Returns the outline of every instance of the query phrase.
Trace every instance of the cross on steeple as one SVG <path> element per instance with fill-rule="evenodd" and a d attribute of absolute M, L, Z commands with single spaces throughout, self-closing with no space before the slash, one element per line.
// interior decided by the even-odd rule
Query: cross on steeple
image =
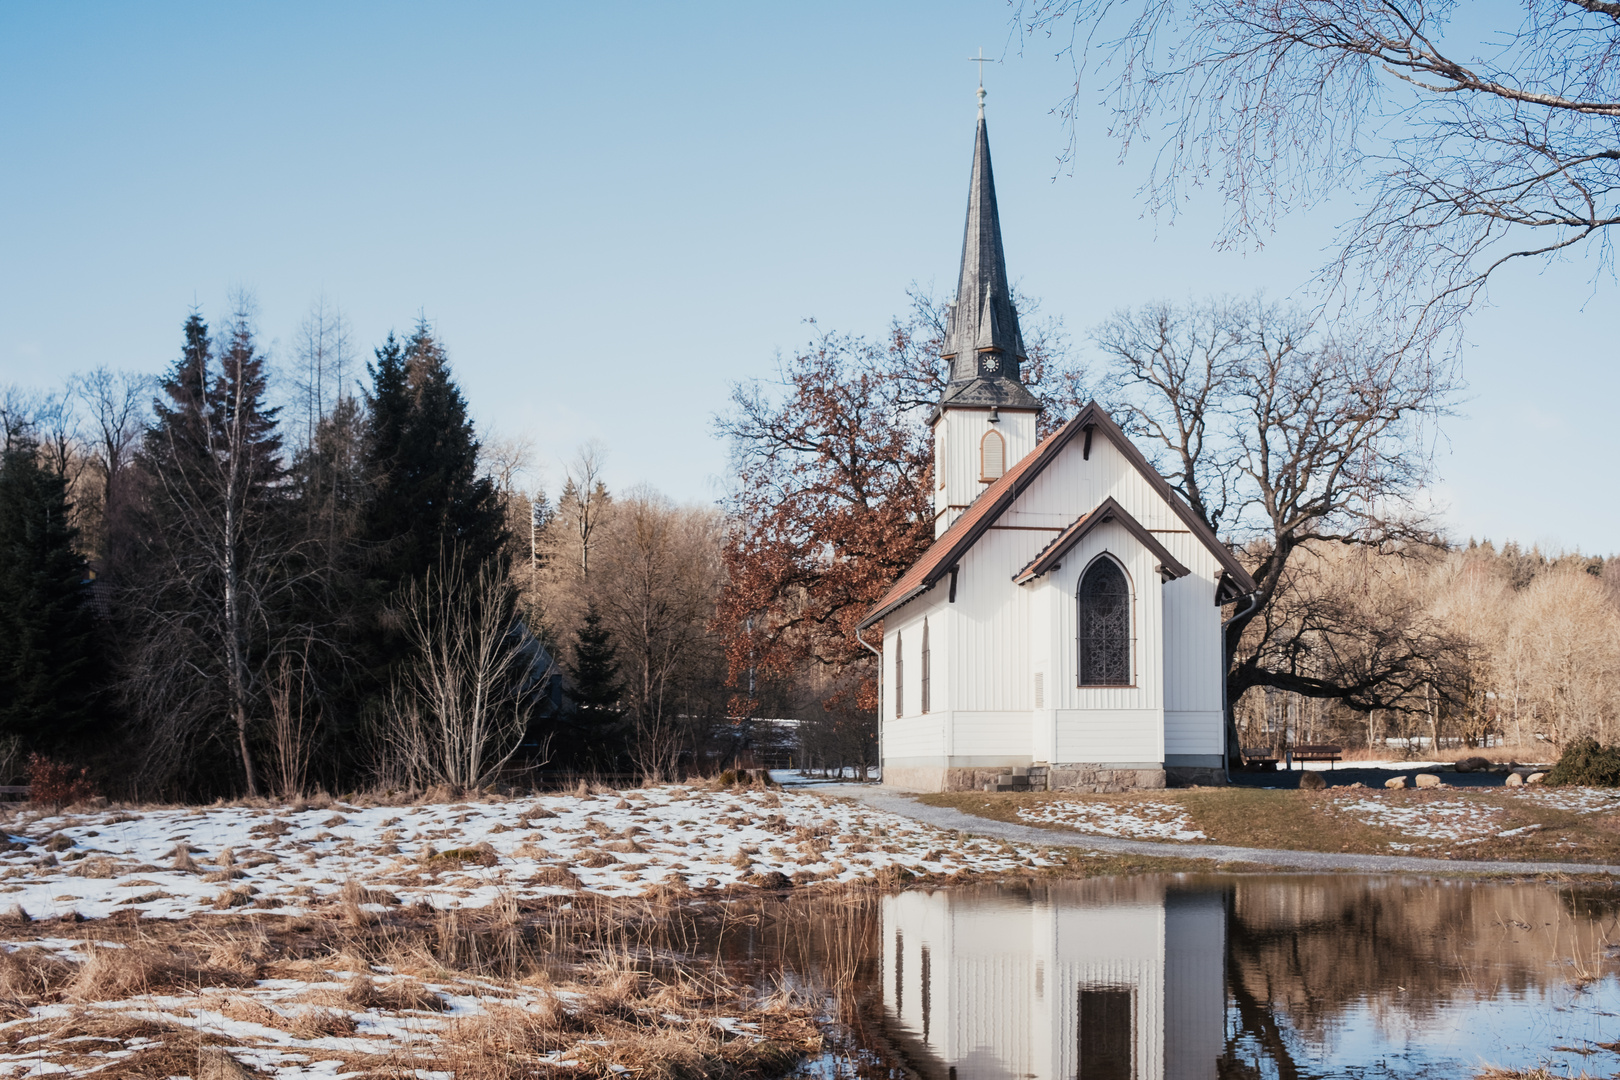
<path fill-rule="evenodd" d="M 985 62 L 995 63 L 1000 61 L 993 58 L 983 57 L 982 45 L 978 50 L 978 55 L 969 58 L 970 62 L 976 62 L 979 66 L 979 84 L 977 94 L 978 100 L 979 116 L 983 117 L 984 101 L 986 93 L 983 82 L 983 66 Z"/>

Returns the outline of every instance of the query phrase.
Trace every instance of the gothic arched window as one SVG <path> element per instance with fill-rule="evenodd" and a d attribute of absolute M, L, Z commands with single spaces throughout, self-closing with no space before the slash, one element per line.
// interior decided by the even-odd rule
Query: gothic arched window
<path fill-rule="evenodd" d="M 1129 587 L 1123 572 L 1111 558 L 1097 558 L 1083 575 L 1078 593 L 1079 637 L 1079 684 L 1085 686 L 1131 685 L 1132 680 L 1130 649 L 1131 623 Z"/>
<path fill-rule="evenodd" d="M 930 712 L 931 706 L 931 658 L 928 621 L 925 619 L 922 638 L 920 673 L 921 678 L 920 695 L 920 702 L 921 712 L 925 714 Z"/>
<path fill-rule="evenodd" d="M 894 688 L 895 718 L 903 717 L 903 690 L 904 686 L 903 673 L 903 648 L 901 635 L 897 632 L 895 636 Z"/>
<path fill-rule="evenodd" d="M 999 479 L 1005 471 L 1005 440 L 1000 433 L 993 430 L 986 433 L 981 440 L 981 479 L 987 481 Z"/>

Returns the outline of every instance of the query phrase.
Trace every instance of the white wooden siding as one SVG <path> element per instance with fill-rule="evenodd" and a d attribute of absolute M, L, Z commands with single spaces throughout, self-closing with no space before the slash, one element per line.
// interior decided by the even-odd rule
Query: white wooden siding
<path fill-rule="evenodd" d="M 1060 710 L 1055 712 L 1056 746 L 1052 760 L 1067 763 L 1128 764 L 1149 765 L 1164 761 L 1163 714 L 1158 710 L 1116 710 L 1091 708 Z"/>
<path fill-rule="evenodd" d="M 1222 712 L 1217 710 L 1202 712 L 1180 711 L 1164 713 L 1165 751 L 1166 755 L 1207 755 L 1224 753 L 1224 726 Z"/>
<path fill-rule="evenodd" d="M 942 439 L 944 452 L 936 454 L 937 468 L 942 468 L 945 484 L 935 490 L 936 536 L 943 532 L 961 511 L 948 511 L 949 506 L 963 507 L 972 503 L 988 485 L 981 478 L 981 442 L 985 434 L 993 429 L 1005 439 L 1004 469 L 1008 469 L 1035 449 L 1037 442 L 1034 414 L 1025 412 L 1001 413 L 995 426 L 990 424 L 988 410 L 944 410 L 934 429 L 937 450 Z"/>

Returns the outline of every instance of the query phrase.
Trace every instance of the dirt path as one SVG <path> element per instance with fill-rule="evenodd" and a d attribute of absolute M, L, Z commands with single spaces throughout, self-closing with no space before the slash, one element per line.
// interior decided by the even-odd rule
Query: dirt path
<path fill-rule="evenodd" d="M 1219 862 L 1238 862 L 1321 871 L 1351 871 L 1367 873 L 1411 872 L 1545 874 L 1620 874 L 1620 866 L 1575 863 L 1480 861 L 1266 849 L 1195 843 L 1164 843 L 1092 836 L 1068 830 L 1014 824 L 970 815 L 953 808 L 924 805 L 903 793 L 871 785 L 828 785 L 810 789 L 822 794 L 852 798 L 874 808 L 904 816 L 929 825 L 1022 844 L 1043 844 L 1100 851 L 1105 853 L 1182 858 L 1205 858 Z"/>

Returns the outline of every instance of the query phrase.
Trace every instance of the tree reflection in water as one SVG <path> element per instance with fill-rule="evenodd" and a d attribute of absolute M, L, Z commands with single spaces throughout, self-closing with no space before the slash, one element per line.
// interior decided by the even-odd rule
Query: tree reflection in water
<path fill-rule="evenodd" d="M 1556 1011 L 1560 997 L 1574 997 L 1577 975 L 1595 972 L 1617 918 L 1612 893 L 1529 886 L 1382 878 L 1176 876 L 940 890 L 886 895 L 875 905 L 882 959 L 872 1011 L 881 1017 L 881 1031 L 867 1031 L 920 1074 L 945 1080 L 1048 1077 L 1081 1080 L 1201 1080 L 1214 1077 L 1314 1077 L 1391 1057 L 1435 1075 L 1471 1076 L 1485 1057 L 1503 1064 L 1536 1064 L 1564 1039 L 1599 1038 L 1603 1006 L 1620 1004 L 1612 979 L 1592 984 L 1586 1011 Z M 1459 1045 L 1457 1031 L 1478 1032 Z"/>

